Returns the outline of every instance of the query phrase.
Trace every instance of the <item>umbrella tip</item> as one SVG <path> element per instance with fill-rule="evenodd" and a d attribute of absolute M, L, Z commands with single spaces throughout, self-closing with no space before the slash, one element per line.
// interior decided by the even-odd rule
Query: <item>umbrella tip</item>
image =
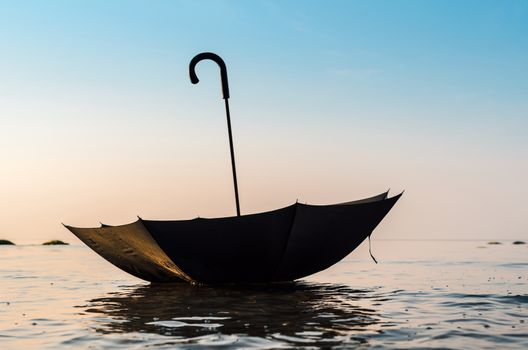
<path fill-rule="evenodd" d="M 138 215 L 136 215 L 139 220 L 142 220 L 142 218 Z"/>

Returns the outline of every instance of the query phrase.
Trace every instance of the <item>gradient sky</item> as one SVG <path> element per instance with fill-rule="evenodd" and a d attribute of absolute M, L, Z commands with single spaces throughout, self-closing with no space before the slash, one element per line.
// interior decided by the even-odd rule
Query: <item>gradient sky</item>
<path fill-rule="evenodd" d="M 193 86 L 188 79 L 188 62 L 198 52 L 213 51 L 225 59 L 230 80 L 232 120 L 243 214 L 269 210 L 299 201 L 317 204 L 340 202 L 380 193 L 389 188 L 395 193 L 405 189 L 405 195 L 376 231 L 375 238 L 528 239 L 528 1 L 42 1 L 0 1 L 0 237 L 20 243 L 36 243 L 55 238 L 78 243 L 59 223 L 84 226 L 127 223 L 139 216 L 152 219 L 177 219 L 234 215 L 234 207 L 226 126 L 217 67 L 211 62 L 201 62 L 197 70 L 201 83 Z"/>

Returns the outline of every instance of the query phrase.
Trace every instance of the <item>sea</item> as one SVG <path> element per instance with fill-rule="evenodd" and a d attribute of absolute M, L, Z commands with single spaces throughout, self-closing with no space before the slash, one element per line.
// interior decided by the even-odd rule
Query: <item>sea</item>
<path fill-rule="evenodd" d="M 20 246 L 0 246 L 0 349 L 286 349 L 290 348 L 307 349 L 528 349 L 528 245 L 504 241 L 495 242 L 464 240 L 381 240 L 374 237 L 371 249 L 379 264 L 370 259 L 367 241 L 342 261 L 328 269 L 298 281 L 271 285 L 192 285 L 181 283 L 153 285 L 122 272 L 83 245 L 55 246 L 26 245 Z"/>

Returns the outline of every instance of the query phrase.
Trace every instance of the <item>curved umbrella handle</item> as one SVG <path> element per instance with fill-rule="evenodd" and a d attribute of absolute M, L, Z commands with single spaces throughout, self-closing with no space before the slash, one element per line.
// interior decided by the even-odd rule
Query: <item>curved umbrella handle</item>
<path fill-rule="evenodd" d="M 219 65 L 220 69 L 222 87 L 223 97 L 225 103 L 228 131 L 230 150 L 232 170 L 236 205 L 237 216 L 240 216 L 240 206 L 238 190 L 237 180 L 235 159 L 233 141 L 230 118 L 229 104 L 228 100 L 230 96 L 229 93 L 227 73 L 225 62 L 216 54 L 209 52 L 205 52 L 197 55 L 191 60 L 189 67 L 189 73 L 192 84 L 197 84 L 199 80 L 196 74 L 195 69 L 196 65 L 202 60 L 209 59 L 213 61 Z"/>
<path fill-rule="evenodd" d="M 227 69 L 225 63 L 222 58 L 215 54 L 210 52 L 205 52 L 197 55 L 191 60 L 189 67 L 189 71 L 190 79 L 193 84 L 198 84 L 199 80 L 196 74 L 195 69 L 196 66 L 200 61 L 208 59 L 213 61 L 219 65 L 220 69 L 221 81 L 222 85 L 223 99 L 229 99 L 230 95 L 229 96 L 229 91 L 227 73 Z"/>

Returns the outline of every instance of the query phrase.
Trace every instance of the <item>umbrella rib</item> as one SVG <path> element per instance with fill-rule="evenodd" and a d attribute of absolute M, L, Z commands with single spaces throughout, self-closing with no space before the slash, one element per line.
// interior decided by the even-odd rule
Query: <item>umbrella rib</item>
<path fill-rule="evenodd" d="M 296 201 L 295 206 L 290 227 L 288 231 L 288 237 L 284 246 L 284 249 L 279 263 L 276 267 L 274 274 L 276 276 L 282 265 L 286 255 L 286 253 L 288 249 L 289 244 L 292 233 L 292 231 L 295 221 L 299 204 Z"/>

